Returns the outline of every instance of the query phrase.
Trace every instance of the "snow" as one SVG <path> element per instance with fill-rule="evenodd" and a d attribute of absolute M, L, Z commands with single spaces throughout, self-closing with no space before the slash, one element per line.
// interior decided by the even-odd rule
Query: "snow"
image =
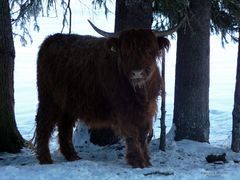
<path fill-rule="evenodd" d="M 77 147 L 77 151 L 81 154 L 82 160 L 71 162 L 66 162 L 59 152 L 56 150 L 51 153 L 55 162 L 56 163 L 49 165 L 39 165 L 31 150 L 25 149 L 19 154 L 1 154 L 0 161 L 0 174 L 1 180 L 14 179 L 22 180 L 45 179 L 57 179 L 61 178 L 66 179 L 143 179 L 159 179 L 163 178 L 168 179 L 212 179 L 234 179 L 238 174 L 239 164 L 234 163 L 233 160 L 239 160 L 239 154 L 234 153 L 229 150 L 213 146 L 207 143 L 201 143 L 187 140 L 179 141 L 181 142 L 170 141 L 171 137 L 167 142 L 167 148 L 166 152 L 159 151 L 158 146 L 159 144 L 158 139 L 153 140 L 150 145 L 152 167 L 143 169 L 133 169 L 124 162 L 124 153 L 125 151 L 124 144 L 121 142 L 115 145 L 105 147 L 101 147 L 86 143 L 83 144 Z M 206 162 L 205 157 L 210 154 L 222 154 L 224 151 L 227 155 L 228 164 L 211 164 Z"/>
<path fill-rule="evenodd" d="M 172 122 L 173 108 L 176 44 L 175 40 L 171 40 L 171 48 L 166 57 L 166 70 L 167 106 L 166 123 L 168 132 L 166 152 L 159 151 L 159 121 L 154 122 L 154 126 L 155 134 L 154 139 L 149 145 L 151 156 L 152 167 L 141 169 L 132 169 L 126 162 L 124 158 L 125 150 L 124 141 L 115 145 L 103 147 L 95 146 L 89 142 L 88 136 L 85 136 L 80 139 L 75 136 L 73 140 L 77 151 L 82 159 L 78 161 L 71 162 L 67 162 L 59 152 L 58 147 L 56 134 L 53 135 L 51 142 L 51 153 L 54 160 L 54 164 L 48 165 L 39 165 L 34 154 L 31 149 L 24 148 L 19 154 L 0 153 L 0 180 L 12 180 L 16 179 L 20 180 L 71 179 L 137 179 L 202 179 L 239 179 L 238 177 L 240 164 L 233 161 L 240 161 L 240 153 L 235 153 L 230 150 L 232 121 L 231 113 L 233 106 L 233 98 L 236 72 L 237 44 L 228 43 L 224 50 L 221 46 L 220 38 L 213 36 L 211 39 L 211 52 L 210 57 L 211 61 L 210 92 L 210 119 L 211 123 L 210 134 L 210 144 L 185 140 L 177 142 L 173 141 L 174 129 Z M 61 15 L 57 18 L 39 18 L 40 28 L 40 32 L 31 32 L 34 42 L 23 48 L 16 37 L 15 42 L 16 51 L 15 70 L 15 109 L 17 125 L 23 137 L 29 140 L 33 135 L 35 127 L 34 121 L 37 104 L 36 77 L 36 57 L 39 46 L 45 37 L 50 34 L 61 31 Z M 95 14 L 87 9 L 87 5 L 82 5 L 77 0 L 73 10 L 73 16 L 72 28 L 74 33 L 97 35 L 87 23 L 87 19 L 94 21 L 99 27 L 109 31 L 113 31 L 114 16 L 110 13 L 107 19 L 102 15 L 102 11 Z M 218 155 L 226 153 L 227 163 L 207 163 L 206 156 L 211 154 Z M 83 130 L 76 127 L 75 135 Z M 78 8 L 82 9 L 78 13 L 74 13 Z"/>

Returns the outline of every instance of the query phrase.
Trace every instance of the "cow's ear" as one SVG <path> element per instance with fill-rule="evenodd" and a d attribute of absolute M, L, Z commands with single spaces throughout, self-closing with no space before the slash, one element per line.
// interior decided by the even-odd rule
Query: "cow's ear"
<path fill-rule="evenodd" d="M 164 49 L 168 51 L 170 46 L 170 42 L 167 38 L 161 37 L 156 38 L 158 39 L 159 50 Z"/>
<path fill-rule="evenodd" d="M 105 47 L 108 48 L 106 49 L 114 53 L 117 53 L 119 50 L 119 44 L 118 46 L 119 43 L 118 38 L 114 38 L 112 37 L 108 39 L 107 39 L 105 43 Z"/>

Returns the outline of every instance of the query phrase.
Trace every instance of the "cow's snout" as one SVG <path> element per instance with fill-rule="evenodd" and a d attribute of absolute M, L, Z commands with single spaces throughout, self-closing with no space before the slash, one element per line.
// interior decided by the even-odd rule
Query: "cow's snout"
<path fill-rule="evenodd" d="M 129 78 L 134 79 L 141 79 L 145 77 L 146 75 L 145 71 L 142 69 L 140 70 L 135 70 L 131 71 L 131 76 L 130 74 L 131 77 Z"/>
<path fill-rule="evenodd" d="M 141 70 L 132 70 L 130 74 L 130 81 L 134 89 L 135 92 L 137 89 L 141 89 L 145 88 L 146 78 L 146 73 L 144 69 L 139 69 Z"/>

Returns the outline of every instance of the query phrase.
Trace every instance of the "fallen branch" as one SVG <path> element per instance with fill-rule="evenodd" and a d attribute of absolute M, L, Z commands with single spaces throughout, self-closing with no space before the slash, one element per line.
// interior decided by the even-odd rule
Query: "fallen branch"
<path fill-rule="evenodd" d="M 164 175 L 165 176 L 174 175 L 174 172 L 165 172 L 157 171 L 153 171 L 155 172 L 151 172 L 144 174 L 144 176 L 157 175 Z"/>

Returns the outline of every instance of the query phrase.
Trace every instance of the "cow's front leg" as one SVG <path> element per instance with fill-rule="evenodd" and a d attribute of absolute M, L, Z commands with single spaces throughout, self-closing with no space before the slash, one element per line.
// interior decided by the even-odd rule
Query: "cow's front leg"
<path fill-rule="evenodd" d="M 142 134 L 142 138 L 141 135 L 139 140 L 141 148 L 141 150 L 144 158 L 144 162 L 146 168 L 147 167 L 151 166 L 149 154 L 148 149 L 148 137 L 146 135 Z"/>
<path fill-rule="evenodd" d="M 146 118 L 146 114 L 136 113 L 138 114 L 133 114 L 125 119 L 127 125 L 127 129 L 125 125 L 120 129 L 121 133 L 125 136 L 126 140 L 126 148 L 127 146 L 126 159 L 128 163 L 128 164 L 135 168 L 142 168 L 151 166 L 150 160 L 148 152 L 148 147 L 147 138 L 149 133 L 152 129 L 152 119 L 150 118 Z"/>
<path fill-rule="evenodd" d="M 126 137 L 126 142 L 127 150 L 126 159 L 129 165 L 130 165 L 134 168 L 142 168 L 147 167 L 146 165 L 144 156 L 141 149 L 141 144 L 140 144 L 138 139 L 136 138 L 132 138 L 128 137 L 127 139 Z"/>

